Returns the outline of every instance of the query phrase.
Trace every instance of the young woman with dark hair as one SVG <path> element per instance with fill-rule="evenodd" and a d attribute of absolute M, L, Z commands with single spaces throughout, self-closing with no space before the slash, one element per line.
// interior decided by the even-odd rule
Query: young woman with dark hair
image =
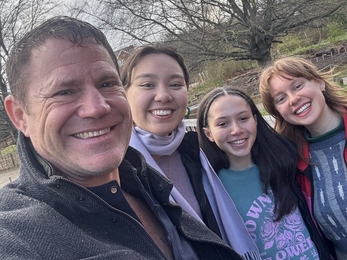
<path fill-rule="evenodd" d="M 215 88 L 204 97 L 199 106 L 197 128 L 200 145 L 220 179 L 226 191 L 234 202 L 247 228 L 257 245 L 263 259 L 329 259 L 330 255 L 312 220 L 303 196 L 295 181 L 296 165 L 296 149 L 294 144 L 286 138 L 277 133 L 265 120 L 250 97 L 238 88 Z"/>

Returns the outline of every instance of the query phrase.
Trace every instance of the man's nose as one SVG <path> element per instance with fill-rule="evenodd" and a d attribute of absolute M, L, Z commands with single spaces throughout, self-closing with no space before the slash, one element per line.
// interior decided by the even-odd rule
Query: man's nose
<path fill-rule="evenodd" d="M 88 118 L 86 117 L 94 118 L 98 118 L 111 111 L 111 108 L 106 99 L 99 90 L 94 87 L 90 87 L 85 91 L 80 99 L 80 103 L 81 103 L 78 111 L 78 115 L 82 118 Z"/>

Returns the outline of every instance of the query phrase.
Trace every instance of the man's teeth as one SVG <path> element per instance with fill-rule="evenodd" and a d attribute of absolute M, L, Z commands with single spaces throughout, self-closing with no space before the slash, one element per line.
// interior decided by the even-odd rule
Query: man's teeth
<path fill-rule="evenodd" d="M 159 116 L 162 116 L 171 114 L 171 110 L 154 110 L 153 109 L 152 114 Z"/>
<path fill-rule="evenodd" d="M 238 140 L 231 142 L 234 144 L 240 144 L 245 142 L 245 139 L 240 139 L 242 140 Z"/>
<path fill-rule="evenodd" d="M 307 104 L 306 104 L 296 111 L 296 114 L 299 114 L 303 112 L 309 107 L 312 105 L 309 103 Z"/>
<path fill-rule="evenodd" d="M 86 139 L 88 138 L 100 136 L 109 132 L 110 132 L 110 128 L 109 128 L 102 130 L 98 131 L 90 132 L 79 133 L 74 135 L 76 137 L 80 139 Z"/>

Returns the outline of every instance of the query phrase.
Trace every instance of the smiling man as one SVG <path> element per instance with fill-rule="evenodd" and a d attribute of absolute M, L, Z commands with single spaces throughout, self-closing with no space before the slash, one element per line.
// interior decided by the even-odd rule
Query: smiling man
<path fill-rule="evenodd" d="M 128 147 L 132 124 L 130 109 L 119 76 L 119 69 L 115 55 L 102 32 L 88 23 L 70 17 L 54 17 L 26 34 L 13 48 L 8 60 L 6 70 L 12 93 L 5 99 L 5 107 L 13 123 L 19 131 L 18 150 L 21 162 L 20 177 L 0 190 L 0 259 L 7 259 L 241 259 L 237 253 L 225 244 L 211 231 L 168 199 L 173 184 L 146 164 L 144 159 L 138 151 Z"/>

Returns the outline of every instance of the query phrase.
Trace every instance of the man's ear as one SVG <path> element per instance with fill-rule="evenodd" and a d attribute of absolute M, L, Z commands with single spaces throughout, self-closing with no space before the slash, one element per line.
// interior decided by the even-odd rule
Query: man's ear
<path fill-rule="evenodd" d="M 27 122 L 27 114 L 24 109 L 22 104 L 21 104 L 14 96 L 10 95 L 6 97 L 5 102 L 5 108 L 9 117 L 14 125 L 17 129 L 24 133 L 25 136 L 29 137 L 29 134 Z"/>
<path fill-rule="evenodd" d="M 203 130 L 206 137 L 212 142 L 214 142 L 213 136 L 212 136 L 210 131 L 207 127 L 203 127 Z"/>

